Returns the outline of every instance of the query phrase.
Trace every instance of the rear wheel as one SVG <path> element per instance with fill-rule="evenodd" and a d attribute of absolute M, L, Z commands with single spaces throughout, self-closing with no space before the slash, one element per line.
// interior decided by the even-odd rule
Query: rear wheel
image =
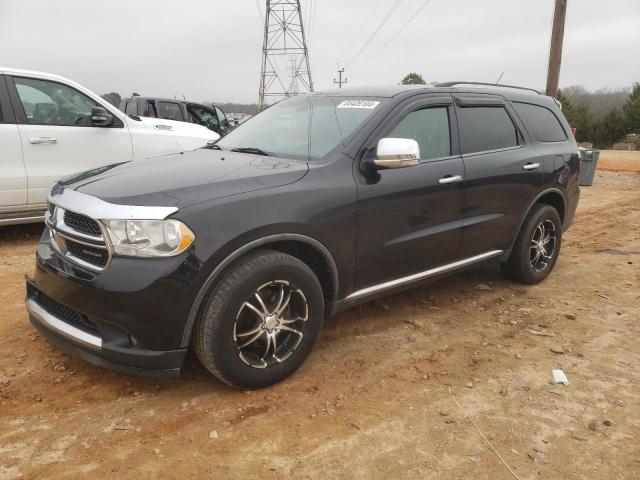
<path fill-rule="evenodd" d="M 545 279 L 554 267 L 561 247 L 562 231 L 562 222 L 556 209 L 550 205 L 537 204 L 532 209 L 525 220 L 508 260 L 502 264 L 503 271 L 510 277 L 517 281 L 527 284 L 535 284 Z"/>
<path fill-rule="evenodd" d="M 211 289 L 194 332 L 194 345 L 196 353 L 204 367 L 229 385 L 244 388 L 258 388 L 273 384 L 293 373 L 304 361 L 312 349 L 320 330 L 324 314 L 324 306 L 321 286 L 313 271 L 303 262 L 292 256 L 280 252 L 264 250 L 252 254 L 235 263 Z"/>

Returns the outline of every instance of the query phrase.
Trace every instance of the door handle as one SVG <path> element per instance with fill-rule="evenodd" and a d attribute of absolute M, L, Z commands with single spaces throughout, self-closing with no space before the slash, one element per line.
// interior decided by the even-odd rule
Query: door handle
<path fill-rule="evenodd" d="M 441 184 L 445 184 L 456 183 L 462 181 L 462 176 L 458 175 L 448 175 L 438 180 L 440 185 Z"/>
<path fill-rule="evenodd" d="M 52 137 L 30 137 L 28 141 L 32 144 L 53 144 L 57 143 L 57 139 Z"/>
<path fill-rule="evenodd" d="M 540 167 L 540 163 L 528 163 L 523 166 L 524 171 L 525 170 L 534 170 Z"/>

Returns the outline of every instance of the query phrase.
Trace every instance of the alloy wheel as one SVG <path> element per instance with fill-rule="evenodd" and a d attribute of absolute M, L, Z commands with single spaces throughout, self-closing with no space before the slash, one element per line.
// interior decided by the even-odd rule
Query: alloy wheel
<path fill-rule="evenodd" d="M 254 368 L 265 368 L 283 362 L 292 355 L 304 337 L 303 327 L 309 316 L 309 310 L 307 300 L 302 290 L 284 280 L 275 280 L 259 286 L 254 293 L 242 303 L 237 313 L 234 325 L 233 335 L 236 352 L 244 363 Z"/>
<path fill-rule="evenodd" d="M 529 256 L 530 264 L 534 271 L 540 272 L 546 269 L 552 261 L 554 256 L 557 242 L 556 227 L 553 221 L 548 219 L 539 223 L 534 230 L 531 240 Z"/>

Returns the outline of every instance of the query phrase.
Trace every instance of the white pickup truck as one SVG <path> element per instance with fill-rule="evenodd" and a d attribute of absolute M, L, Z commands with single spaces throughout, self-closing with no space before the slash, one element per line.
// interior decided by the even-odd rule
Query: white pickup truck
<path fill-rule="evenodd" d="M 65 78 L 50 74 L 0 67 L 0 226 L 41 221 L 45 210 L 48 190 L 55 180 L 66 175 L 106 165 L 200 148 L 209 141 L 218 139 L 219 135 L 203 126 L 163 119 L 129 116 L 84 87 Z"/>

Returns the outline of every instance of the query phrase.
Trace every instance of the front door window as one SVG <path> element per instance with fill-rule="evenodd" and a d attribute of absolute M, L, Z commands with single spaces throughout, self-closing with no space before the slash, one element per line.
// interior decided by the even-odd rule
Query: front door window
<path fill-rule="evenodd" d="M 14 80 L 18 94 L 26 115 L 27 123 L 37 125 L 82 126 L 91 126 L 91 109 L 98 105 L 95 101 L 71 87 L 52 81 L 30 78 L 15 77 Z"/>

